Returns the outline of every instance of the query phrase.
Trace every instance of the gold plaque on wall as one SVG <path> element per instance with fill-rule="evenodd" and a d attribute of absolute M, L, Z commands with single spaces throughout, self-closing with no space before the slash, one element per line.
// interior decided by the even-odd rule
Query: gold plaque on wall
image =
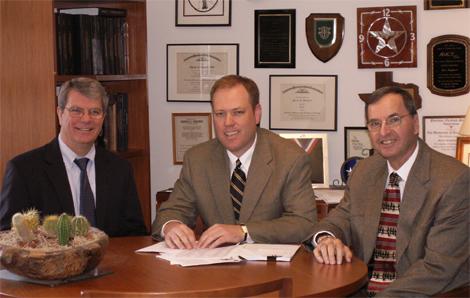
<path fill-rule="evenodd" d="M 417 67 L 417 61 L 416 10 L 416 6 L 395 6 L 391 7 L 379 7 L 357 8 L 358 68 L 384 68 Z"/>

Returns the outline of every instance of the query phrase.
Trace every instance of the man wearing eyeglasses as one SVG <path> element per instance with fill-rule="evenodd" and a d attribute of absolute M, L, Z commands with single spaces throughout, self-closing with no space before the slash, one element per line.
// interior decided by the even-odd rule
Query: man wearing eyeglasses
<path fill-rule="evenodd" d="M 470 169 L 455 159 L 437 152 L 431 148 L 419 138 L 419 120 L 414 102 L 409 93 L 396 86 L 378 89 L 371 96 L 365 108 L 365 112 L 370 138 L 376 153 L 372 156 L 358 163 L 349 177 L 344 197 L 339 205 L 322 221 L 317 225 L 308 240 L 315 247 L 313 252 L 318 262 L 328 264 L 340 264 L 350 262 L 353 254 L 369 265 L 369 281 L 360 294 L 385 297 L 412 296 L 428 296 L 448 291 L 469 283 L 469 237 Z"/>
<path fill-rule="evenodd" d="M 0 230 L 10 229 L 12 215 L 15 213 L 34 208 L 41 212 L 41 216 L 65 213 L 73 215 L 85 215 L 92 225 L 104 231 L 110 236 L 141 235 L 146 233 L 131 166 L 127 161 L 104 149 L 94 145 L 102 128 L 108 103 L 108 98 L 103 87 L 98 81 L 88 78 L 76 78 L 64 83 L 59 90 L 57 113 L 60 126 L 60 134 L 46 145 L 15 157 L 7 164 L 0 201 Z"/>

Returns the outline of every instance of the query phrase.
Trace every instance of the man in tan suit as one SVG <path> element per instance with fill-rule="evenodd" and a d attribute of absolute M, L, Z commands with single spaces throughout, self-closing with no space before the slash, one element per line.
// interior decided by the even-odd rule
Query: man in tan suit
<path fill-rule="evenodd" d="M 341 264 L 344 258 L 349 263 L 353 254 L 369 264 L 369 281 L 367 287 L 362 290 L 370 296 L 392 297 L 403 296 L 427 296 L 451 290 L 469 282 L 469 233 L 470 169 L 455 159 L 434 151 L 418 138 L 419 120 L 413 100 L 407 92 L 397 87 L 384 87 L 374 92 L 366 106 L 366 118 L 370 137 L 376 153 L 372 156 L 358 163 L 349 178 L 343 200 L 313 231 L 311 238 L 315 247 L 314 254 L 319 263 Z M 399 179 L 387 183 L 389 175 Z"/>
<path fill-rule="evenodd" d="M 157 214 L 152 228 L 154 237 L 163 237 L 168 245 L 173 248 L 196 248 L 215 247 L 228 243 L 237 243 L 241 241 L 271 243 L 299 243 L 310 233 L 316 220 L 315 200 L 311 184 L 311 168 L 309 159 L 305 152 L 294 143 L 264 129 L 257 128 L 261 118 L 261 109 L 258 88 L 252 80 L 241 76 L 231 75 L 218 79 L 211 91 L 211 102 L 213 114 L 213 122 L 217 138 L 193 147 L 185 153 L 183 166 L 180 176 L 168 201 L 163 203 Z M 198 214 L 208 228 L 197 242 L 193 229 Z"/>

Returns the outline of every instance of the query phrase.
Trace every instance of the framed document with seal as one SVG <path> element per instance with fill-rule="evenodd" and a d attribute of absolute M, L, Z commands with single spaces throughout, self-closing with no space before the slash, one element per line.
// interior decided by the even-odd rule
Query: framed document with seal
<path fill-rule="evenodd" d="M 313 186 L 318 187 L 329 187 L 328 157 L 327 134 L 318 134 L 306 133 L 302 134 L 282 133 L 280 136 L 287 139 L 290 139 L 303 149 L 310 157 L 312 168 L 312 176 L 311 180 Z"/>
<path fill-rule="evenodd" d="M 286 10 L 255 10 L 255 68 L 295 68 L 295 38 L 296 14 L 294 9 L 288 9 Z"/>
<path fill-rule="evenodd" d="M 330 131 L 336 131 L 337 97 L 337 75 L 270 75 L 270 88 L 269 123 L 270 129 L 289 130 L 307 130 Z"/>
<path fill-rule="evenodd" d="M 193 146 L 211 139 L 212 137 L 212 130 L 211 113 L 172 113 L 173 150 L 173 164 L 182 164 L 183 162 L 184 153 Z"/>
<path fill-rule="evenodd" d="M 470 137 L 458 137 L 457 140 L 456 158 L 461 161 L 465 164 L 470 167 Z"/>
<path fill-rule="evenodd" d="M 231 0 L 175 0 L 175 26 L 231 26 Z"/>
<path fill-rule="evenodd" d="M 424 0 L 424 9 L 428 10 L 445 9 L 468 8 L 469 6 L 469 1 L 467 0 Z"/>
<path fill-rule="evenodd" d="M 346 160 L 352 157 L 359 157 L 364 158 L 369 157 L 373 149 L 370 140 L 367 127 L 344 127 L 345 154 L 345 160 Z"/>
<path fill-rule="evenodd" d="M 167 101 L 185 101 L 210 102 L 210 90 L 214 82 L 221 77 L 228 74 L 238 74 L 239 64 L 238 58 L 239 52 L 239 44 L 167 44 Z"/>
<path fill-rule="evenodd" d="M 470 91 L 470 83 L 469 79 L 470 73 L 469 67 L 470 59 L 470 40 L 468 37 L 459 35 L 443 35 L 431 39 L 427 46 L 427 87 L 432 93 L 443 96 L 456 96 L 465 94 Z"/>
<path fill-rule="evenodd" d="M 442 153 L 450 156 L 455 157 L 456 147 L 456 141 L 460 127 L 464 120 L 464 115 L 458 115 L 454 116 L 423 116 L 423 140 L 432 148 Z"/>
<path fill-rule="evenodd" d="M 379 7 L 357 8 L 357 24 L 358 68 L 392 68 L 413 67 L 417 66 L 416 6 L 393 6 L 389 7 Z"/>
<path fill-rule="evenodd" d="M 322 62 L 327 62 L 337 54 L 342 44 L 344 36 L 344 18 L 339 14 L 311 13 L 306 19 L 306 36 L 309 47 L 313 54 Z"/>

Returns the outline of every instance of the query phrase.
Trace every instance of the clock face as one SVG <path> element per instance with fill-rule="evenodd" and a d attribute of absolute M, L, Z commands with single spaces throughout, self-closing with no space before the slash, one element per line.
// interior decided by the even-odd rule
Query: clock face
<path fill-rule="evenodd" d="M 395 7 L 383 7 L 361 8 L 357 8 L 358 57 L 358 68 L 384 68 L 413 67 L 417 67 L 416 24 L 416 6 L 399 6 Z"/>
<path fill-rule="evenodd" d="M 193 9 L 200 12 L 207 12 L 213 9 L 216 4 L 217 4 L 218 0 L 188 0 L 188 1 Z"/>

